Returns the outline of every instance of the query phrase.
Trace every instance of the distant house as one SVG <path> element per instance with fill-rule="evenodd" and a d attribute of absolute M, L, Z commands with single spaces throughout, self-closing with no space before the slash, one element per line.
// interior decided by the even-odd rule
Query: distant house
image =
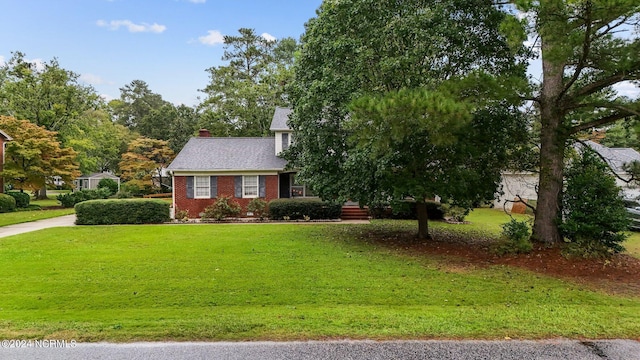
<path fill-rule="evenodd" d="M 173 176 L 173 204 L 175 209 L 186 210 L 193 216 L 200 214 L 220 196 L 230 196 L 242 206 L 244 216 L 248 203 L 255 198 L 261 198 L 267 201 L 278 198 L 309 197 L 314 196 L 305 185 L 296 182 L 295 171 L 284 170 L 288 162 L 278 155 L 289 147 L 293 140 L 292 131 L 287 124 L 290 109 L 276 108 L 270 128 L 276 135 L 271 137 L 228 137 L 224 138 L 212 137 L 206 129 L 200 130 L 199 137 L 191 138 L 168 167 Z"/>
<path fill-rule="evenodd" d="M 1 130 L 0 131 L 0 153 L 1 157 L 0 168 L 0 172 L 3 171 L 4 164 L 5 160 L 5 153 L 6 143 L 13 140 L 10 136 Z M 1 175 L 0 178 L 0 193 L 4 193 L 4 179 Z"/>
<path fill-rule="evenodd" d="M 512 201 L 518 201 L 518 197 L 528 202 L 535 202 L 537 198 L 538 174 L 527 172 L 506 172 L 502 174 L 501 189 L 504 193 L 494 199 L 494 207 L 514 212 L 524 212 L 524 205 L 515 203 Z M 635 184 L 626 182 L 620 179 L 630 180 L 630 175 L 624 169 L 624 165 L 636 161 L 640 162 L 640 153 L 634 149 L 630 148 L 609 148 L 592 141 L 586 141 L 585 144 L 598 153 L 602 158 L 606 160 L 609 166 L 616 176 L 616 183 L 621 189 L 622 194 L 625 198 L 634 199 L 640 196 L 640 188 Z M 580 150 L 582 145 L 578 144 L 575 149 Z"/>
<path fill-rule="evenodd" d="M 79 177 L 74 181 L 74 185 L 76 190 L 92 189 L 97 189 L 98 185 L 101 180 L 106 178 L 111 179 L 118 183 L 118 188 L 120 185 L 120 178 L 108 172 L 99 172 L 88 175 L 84 175 Z"/>

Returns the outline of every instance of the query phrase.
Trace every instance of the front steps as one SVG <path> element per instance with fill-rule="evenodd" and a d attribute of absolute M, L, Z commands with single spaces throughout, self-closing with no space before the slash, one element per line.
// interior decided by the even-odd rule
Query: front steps
<path fill-rule="evenodd" d="M 368 208 L 361 209 L 359 206 L 347 205 L 342 207 L 341 220 L 369 220 L 369 215 Z"/>

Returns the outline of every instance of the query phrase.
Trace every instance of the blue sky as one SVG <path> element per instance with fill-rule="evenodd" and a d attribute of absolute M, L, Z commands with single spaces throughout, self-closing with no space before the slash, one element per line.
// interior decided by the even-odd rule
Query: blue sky
<path fill-rule="evenodd" d="M 148 83 L 151 90 L 162 95 L 164 99 L 177 104 L 195 105 L 200 102 L 197 97 L 204 94 L 198 91 L 208 84 L 207 68 L 222 65 L 222 35 L 235 35 L 240 27 L 254 28 L 257 33 L 276 38 L 291 37 L 298 39 L 304 33 L 304 23 L 313 17 L 323 0 L 77 0 L 0 0 L 0 63 L 10 58 L 12 51 L 21 51 L 31 61 L 48 61 L 56 57 L 63 68 L 79 73 L 83 82 L 91 85 L 108 100 L 120 96 L 119 88 L 135 80 L 142 80 Z M 621 94 L 636 98 L 639 92 L 635 84 L 625 83 L 616 87 Z M 529 71 L 534 79 L 539 78 L 540 64 L 535 62 Z"/>
<path fill-rule="evenodd" d="M 222 35 L 235 35 L 240 27 L 253 28 L 259 34 L 276 38 L 291 37 L 298 39 L 304 33 L 304 23 L 313 16 L 323 0 L 55 0 L 0 0 L 0 62 L 9 60 L 12 51 L 21 51 L 32 61 L 48 61 L 56 57 L 63 68 L 78 73 L 83 81 L 91 85 L 108 99 L 119 97 L 119 88 L 137 79 L 147 82 L 151 90 L 162 95 L 164 99 L 179 104 L 194 105 L 198 103 L 197 97 L 204 95 L 197 90 L 204 88 L 208 82 L 207 68 L 223 64 L 221 57 L 223 52 Z"/>

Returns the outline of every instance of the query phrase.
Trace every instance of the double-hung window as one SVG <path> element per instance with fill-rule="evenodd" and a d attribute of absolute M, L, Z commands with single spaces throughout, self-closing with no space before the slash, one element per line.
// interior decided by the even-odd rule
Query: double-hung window
<path fill-rule="evenodd" d="M 243 176 L 243 198 L 257 198 L 259 193 L 259 183 L 258 176 Z"/>
<path fill-rule="evenodd" d="M 195 182 L 194 186 L 195 190 L 195 198 L 210 198 L 210 177 L 208 176 L 195 176 L 194 182 Z"/>

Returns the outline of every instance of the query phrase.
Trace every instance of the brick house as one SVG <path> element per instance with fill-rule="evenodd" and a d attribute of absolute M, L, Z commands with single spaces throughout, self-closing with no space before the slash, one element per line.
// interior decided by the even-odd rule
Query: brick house
<path fill-rule="evenodd" d="M 4 169 L 3 170 L 5 159 L 5 153 L 6 143 L 13 140 L 10 136 L 1 130 L 0 131 L 0 159 L 1 157 L 0 166 L 0 171 L 1 173 Z M 0 178 L 0 193 L 4 193 L 4 179 L 1 175 Z"/>
<path fill-rule="evenodd" d="M 279 198 L 308 197 L 313 195 L 304 185 L 295 183 L 295 171 L 284 170 L 287 162 L 278 155 L 288 148 L 293 139 L 292 132 L 286 123 L 291 110 L 284 108 L 276 108 L 270 129 L 276 135 L 272 137 L 230 137 L 224 138 L 210 137 L 207 130 L 201 129 L 198 137 L 191 138 L 168 167 L 173 179 L 173 206 L 175 210 L 188 210 L 191 217 L 199 217 L 206 207 L 213 204 L 219 196 L 229 196 L 243 207 L 241 215 L 246 216 L 246 207 L 253 198 L 261 198 L 268 201 Z"/>

